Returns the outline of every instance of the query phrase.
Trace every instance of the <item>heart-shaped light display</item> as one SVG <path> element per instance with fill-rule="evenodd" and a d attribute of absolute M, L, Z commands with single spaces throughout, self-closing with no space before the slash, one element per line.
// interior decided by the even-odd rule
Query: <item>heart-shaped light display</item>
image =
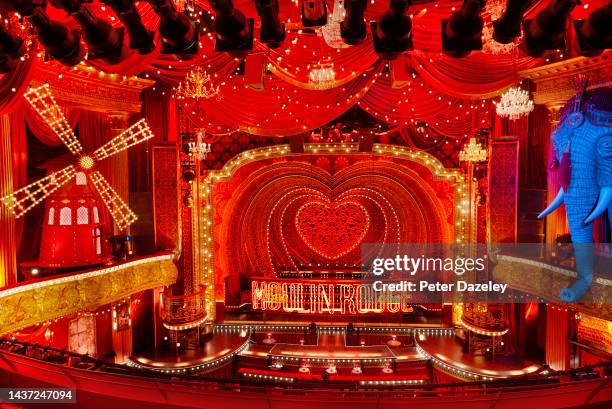
<path fill-rule="evenodd" d="M 298 233 L 305 244 L 312 250 L 326 259 L 335 260 L 349 253 L 359 246 L 369 230 L 370 224 L 370 217 L 366 208 L 357 202 L 351 201 L 332 202 L 316 201 L 310 201 L 302 205 L 297 212 L 295 222 Z"/>

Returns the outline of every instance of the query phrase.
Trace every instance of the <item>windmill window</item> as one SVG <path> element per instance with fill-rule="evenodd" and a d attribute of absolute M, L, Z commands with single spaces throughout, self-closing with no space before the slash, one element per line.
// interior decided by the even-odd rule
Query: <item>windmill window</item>
<path fill-rule="evenodd" d="M 71 225 L 72 223 L 72 209 L 69 207 L 62 207 L 60 211 L 60 217 L 59 224 L 62 225 Z"/>
<path fill-rule="evenodd" d="M 96 254 L 100 255 L 102 251 L 101 244 L 101 230 L 100 228 L 96 228 L 94 231 L 94 236 L 96 247 Z"/>
<path fill-rule="evenodd" d="M 77 224 L 81 225 L 83 224 L 87 224 L 89 223 L 88 210 L 86 207 L 82 206 L 77 209 Z"/>
<path fill-rule="evenodd" d="M 99 223 L 99 215 L 97 206 L 93 206 L 93 219 L 94 223 Z"/>
<path fill-rule="evenodd" d="M 76 176 L 76 184 L 79 185 L 85 185 L 87 184 L 85 172 L 78 172 Z"/>
<path fill-rule="evenodd" d="M 49 225 L 53 225 L 54 224 L 55 212 L 55 207 L 54 209 L 53 207 L 49 209 L 48 219 L 48 223 Z"/>

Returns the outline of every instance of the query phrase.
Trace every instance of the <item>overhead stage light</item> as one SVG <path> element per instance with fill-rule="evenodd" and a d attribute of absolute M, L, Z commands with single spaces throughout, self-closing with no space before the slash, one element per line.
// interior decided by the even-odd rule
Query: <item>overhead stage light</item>
<path fill-rule="evenodd" d="M 464 0 L 461 8 L 453 13 L 449 19 L 442 20 L 441 24 L 442 32 L 442 47 L 444 52 L 451 57 L 457 58 L 461 58 L 469 55 L 471 51 L 482 50 L 482 31 L 484 24 L 480 14 L 485 4 L 485 0 Z"/>
<path fill-rule="evenodd" d="M 553 0 L 548 7 L 539 12 L 534 19 L 525 20 L 523 24 L 525 35 L 521 47 L 530 57 L 540 57 L 547 51 L 558 49 L 565 49 L 565 33 L 569 14 L 576 6 L 580 2 L 577 0 Z"/>
<path fill-rule="evenodd" d="M 515 38 L 521 37 L 521 27 L 522 15 L 531 2 L 531 0 L 508 0 L 504 14 L 498 19 L 493 22 L 493 39 L 497 42 L 503 44 L 509 44 L 513 42 Z"/>
<path fill-rule="evenodd" d="M 405 51 L 412 48 L 412 23 L 410 17 L 406 15 L 407 9 L 412 2 L 408 0 L 391 0 L 389 8 L 379 19 L 378 22 L 371 22 L 371 28 L 375 52 L 381 57 L 391 59 L 396 58 Z"/>
<path fill-rule="evenodd" d="M 163 43 L 162 50 L 162 54 L 175 54 L 182 57 L 188 57 L 193 56 L 197 53 L 199 46 L 199 35 L 195 23 L 185 14 L 177 11 L 172 0 L 145 0 L 150 4 L 161 19 L 159 31 L 161 35 Z"/>
<path fill-rule="evenodd" d="M 367 7 L 368 0 L 345 0 L 344 4 L 345 14 L 344 18 L 340 26 L 341 36 L 345 43 L 351 45 L 355 45 L 361 43 L 366 36 L 366 25 L 364 17 L 364 14 Z"/>
<path fill-rule="evenodd" d="M 327 22 L 327 5 L 325 0 L 302 0 L 302 22 L 303 26 L 307 27 L 311 27 L 324 26 Z"/>
<path fill-rule="evenodd" d="M 82 35 L 89 48 L 88 59 L 102 59 L 108 63 L 115 64 L 122 60 L 124 55 L 123 48 L 123 44 L 124 28 L 113 28 L 111 24 L 95 16 L 83 3 L 88 3 L 93 0 L 50 0 L 53 6 L 66 10 L 77 22 L 82 30 Z"/>
<path fill-rule="evenodd" d="M 7 73 L 15 69 L 19 60 L 25 53 L 25 48 L 24 41 L 19 37 L 0 24 L 0 73 Z"/>
<path fill-rule="evenodd" d="M 253 19 L 247 19 L 242 12 L 233 7 L 232 0 L 209 0 L 211 7 L 215 10 L 216 14 L 214 25 L 216 36 L 215 50 L 218 51 L 228 52 L 235 55 L 241 55 L 252 49 L 253 45 L 253 27 L 254 23 Z"/>
<path fill-rule="evenodd" d="M 581 54 L 587 56 L 592 56 L 601 53 L 604 49 L 608 49 L 612 48 L 612 0 L 608 0 L 606 4 L 602 7 L 593 11 L 590 15 L 587 20 L 579 20 L 574 22 L 575 30 L 578 38 Z"/>
<path fill-rule="evenodd" d="M 279 7 L 278 0 L 255 0 L 257 12 L 261 20 L 260 40 L 271 48 L 278 48 L 285 38 L 285 25 L 279 21 Z"/>
<path fill-rule="evenodd" d="M 80 44 L 80 32 L 78 29 L 70 30 L 62 24 L 51 20 L 45 11 L 46 4 L 46 0 L 0 0 L 0 3 L 10 8 L 26 18 L 35 27 L 39 42 L 42 44 L 48 54 L 53 58 L 66 65 L 77 65 L 83 59 L 84 53 Z"/>
<path fill-rule="evenodd" d="M 151 53 L 155 48 L 155 44 L 153 40 L 153 32 L 147 29 L 143 24 L 140 16 L 134 4 L 134 0 L 102 0 L 100 1 L 111 7 L 128 32 L 129 40 L 129 48 L 135 50 L 142 55 Z"/>

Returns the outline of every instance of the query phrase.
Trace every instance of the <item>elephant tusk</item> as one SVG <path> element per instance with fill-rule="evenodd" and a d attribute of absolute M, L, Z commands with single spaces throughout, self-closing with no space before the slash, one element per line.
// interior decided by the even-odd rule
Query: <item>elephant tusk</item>
<path fill-rule="evenodd" d="M 612 201 L 612 187 L 608 186 L 610 187 L 605 187 L 600 190 L 599 198 L 597 203 L 595 207 L 591 213 L 584 221 L 585 224 L 592 222 L 596 218 L 602 214 L 606 211 Z"/>
<path fill-rule="evenodd" d="M 563 188 L 561 188 L 558 193 L 554 200 L 550 203 L 548 207 L 538 215 L 538 219 L 541 219 L 556 210 L 564 201 L 564 196 L 565 194 Z"/>

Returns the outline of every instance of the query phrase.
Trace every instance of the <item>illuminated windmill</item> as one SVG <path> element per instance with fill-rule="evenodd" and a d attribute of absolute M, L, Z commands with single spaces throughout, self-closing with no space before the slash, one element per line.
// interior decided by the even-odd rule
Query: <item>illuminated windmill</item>
<path fill-rule="evenodd" d="M 101 199 L 120 230 L 125 229 L 136 220 L 136 216 L 99 171 L 95 169 L 96 163 L 153 137 L 153 133 L 144 119 L 139 121 L 90 154 L 83 153 L 83 148 L 53 97 L 47 84 L 30 90 L 24 95 L 26 99 L 76 158 L 76 162 L 0 199 L 3 204 L 10 208 L 18 219 L 42 201 L 52 195 L 46 208 L 43 229 L 40 261 L 49 266 L 69 266 L 94 264 L 103 258 L 105 251 L 101 250 L 100 239 L 101 217 L 98 213 L 97 202 Z M 61 208 L 50 203 L 62 203 Z M 75 179 L 74 186 L 68 183 Z M 90 189 L 89 180 L 95 189 Z"/>

